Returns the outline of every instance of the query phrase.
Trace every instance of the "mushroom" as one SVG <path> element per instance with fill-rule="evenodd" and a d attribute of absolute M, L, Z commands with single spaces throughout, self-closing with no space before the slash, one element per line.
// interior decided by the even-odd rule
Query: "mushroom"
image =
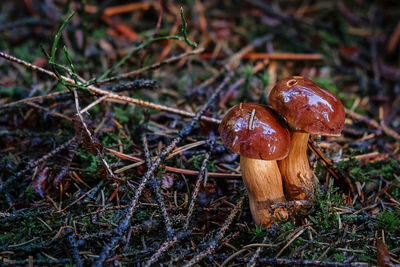
<path fill-rule="evenodd" d="M 307 146 L 310 133 L 331 136 L 336 136 L 340 135 L 344 124 L 345 116 L 344 108 L 340 100 L 333 94 L 321 88 L 312 81 L 306 78 L 299 76 L 292 76 L 279 81 L 271 91 L 268 98 L 270 106 L 285 118 L 289 126 L 291 133 L 290 151 L 288 157 L 278 162 L 279 167 L 284 181 L 286 193 L 289 200 L 307 200 L 314 193 L 313 173 L 310 167 L 307 154 Z"/>
<path fill-rule="evenodd" d="M 276 160 L 285 158 L 288 154 L 289 150 L 290 136 L 289 131 L 280 124 L 267 106 L 251 103 L 242 103 L 229 110 L 222 120 L 219 127 L 219 131 L 223 144 L 235 153 L 240 154 L 240 164 L 243 181 L 248 191 L 250 208 L 254 220 L 257 225 L 261 225 L 265 227 L 270 227 L 276 218 L 287 218 L 288 214 L 286 210 L 279 208 L 272 210 L 271 206 L 275 204 L 287 202 L 283 190 L 282 178 Z"/>

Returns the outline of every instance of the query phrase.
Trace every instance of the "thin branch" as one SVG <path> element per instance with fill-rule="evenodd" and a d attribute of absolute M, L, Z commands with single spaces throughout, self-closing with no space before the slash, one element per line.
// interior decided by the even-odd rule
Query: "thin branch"
<path fill-rule="evenodd" d="M 79 105 L 79 101 L 77 92 L 75 88 L 72 88 L 74 94 L 76 111 L 79 118 L 84 129 L 92 144 L 96 142 L 93 139 L 92 135 L 87 126 L 85 122 L 81 113 Z M 103 154 L 96 145 L 94 147 L 97 153 L 97 155 L 100 159 L 105 167 L 110 177 L 115 177 L 115 176 L 109 165 L 102 154 Z"/>
<path fill-rule="evenodd" d="M 101 266 L 104 261 L 108 256 L 111 250 L 120 239 L 122 235 L 124 235 L 130 224 L 130 220 L 137 205 L 140 196 L 148 180 L 153 176 L 155 172 L 161 164 L 164 159 L 171 153 L 178 143 L 182 141 L 184 137 L 190 134 L 190 133 L 203 114 L 216 99 L 227 84 L 233 76 L 233 72 L 231 70 L 212 96 L 208 100 L 204 106 L 198 111 L 189 124 L 186 124 L 183 128 L 167 147 L 161 151 L 157 157 L 153 162 L 152 166 L 146 172 L 143 176 L 140 184 L 137 188 L 134 196 L 130 203 L 128 208 L 124 217 L 120 222 L 117 228 L 114 229 L 115 235 L 110 241 L 109 243 L 105 244 L 97 260 L 93 265 L 98 267 Z"/>
<path fill-rule="evenodd" d="M 259 258 L 259 254 L 260 254 L 263 247 L 264 246 L 259 246 L 254 254 L 246 266 L 247 267 L 252 267 L 256 266 L 257 260 Z M 265 235 L 264 240 L 263 238 L 262 244 L 265 244 L 269 238 L 269 236 L 267 235 Z"/>
<path fill-rule="evenodd" d="M 183 36 L 169 36 L 153 37 L 144 41 L 144 42 L 134 48 L 118 62 L 99 77 L 97 80 L 99 82 L 103 81 L 105 78 L 115 70 L 125 63 L 133 54 L 145 47 L 151 43 L 156 41 L 167 40 L 176 40 L 183 41 L 189 45 L 193 47 L 197 47 L 197 43 L 194 42 L 188 39 L 187 32 L 187 24 L 184 16 L 183 9 L 181 6 L 180 13 L 180 14 L 182 22 L 182 32 Z"/>
<path fill-rule="evenodd" d="M 382 106 L 380 106 L 379 110 L 380 126 L 381 126 L 383 131 L 388 135 L 392 137 L 397 140 L 400 140 L 400 134 L 398 133 L 387 125 L 385 121 L 384 115 L 384 111 Z"/>
<path fill-rule="evenodd" d="M 358 120 L 367 124 L 368 125 L 378 129 L 380 128 L 379 123 L 374 120 L 359 114 L 349 109 L 345 109 L 345 113 L 352 118 Z"/>
<path fill-rule="evenodd" d="M 109 148 L 105 148 L 107 152 L 108 152 L 114 156 L 124 160 L 128 160 L 140 164 L 140 165 L 144 163 L 144 160 L 140 158 L 122 153 L 118 151 Z M 181 173 L 187 175 L 192 175 L 196 176 L 199 175 L 199 171 L 186 169 L 179 168 L 168 166 L 163 166 L 167 172 Z M 241 179 L 242 175 L 237 173 L 224 173 L 208 172 L 208 177 L 224 178 Z M 118 170 L 114 172 L 116 173 L 123 172 Z"/>
<path fill-rule="evenodd" d="M 68 228 L 67 229 L 68 236 L 66 237 L 67 241 L 67 245 L 68 245 L 72 253 L 72 257 L 74 260 L 75 266 L 79 267 L 83 266 L 83 264 L 79 254 L 79 250 L 78 248 L 80 244 L 79 243 L 81 242 L 77 242 L 75 238 L 76 236 L 72 229 Z"/>
<path fill-rule="evenodd" d="M 174 62 L 178 61 L 183 58 L 201 53 L 204 51 L 204 48 L 200 48 L 181 54 L 153 64 L 133 71 L 117 75 L 116 76 L 105 79 L 100 82 L 96 84 L 101 84 L 118 80 L 123 79 L 129 78 L 136 75 L 140 74 L 144 72 L 151 71 L 159 68 L 165 65 L 174 63 Z"/>
<path fill-rule="evenodd" d="M 9 185 L 19 177 L 26 173 L 30 171 L 43 162 L 47 160 L 51 157 L 60 152 L 66 148 L 71 145 L 71 143 L 76 141 L 76 137 L 74 137 L 69 140 L 43 156 L 39 159 L 34 161 L 30 161 L 25 169 L 17 173 L 9 178 L 1 185 L 0 186 L 0 192 L 4 191 L 7 187 Z"/>
<path fill-rule="evenodd" d="M 195 188 L 192 194 L 191 201 L 188 210 L 183 228 L 183 232 L 178 233 L 174 235 L 174 237 L 170 240 L 165 241 L 160 247 L 144 265 L 146 267 L 152 266 L 164 253 L 176 244 L 183 238 L 189 234 L 188 228 L 191 217 L 193 213 L 194 206 L 200 187 L 201 183 L 204 179 L 205 171 L 212 149 L 214 145 L 215 141 L 214 137 L 212 135 L 210 142 L 210 150 L 206 154 L 199 172 Z"/>
<path fill-rule="evenodd" d="M 345 263 L 337 262 L 327 261 L 307 260 L 297 259 L 275 258 L 259 258 L 258 261 L 261 265 L 262 266 L 266 265 L 281 266 L 321 266 L 344 267 L 366 267 L 371 265 L 367 263 L 355 263 L 343 262 Z M 247 262 L 251 259 L 247 258 L 235 258 L 236 261 L 241 262 Z M 225 256 L 219 257 L 221 256 L 217 256 L 222 259 L 229 258 Z"/>
<path fill-rule="evenodd" d="M 174 233 L 174 231 L 171 225 L 171 221 L 168 215 L 168 213 L 164 204 L 160 189 L 159 182 L 156 178 L 152 178 L 149 183 L 154 193 L 163 217 L 167 235 L 168 240 L 169 238 L 170 240 Z M 143 134 L 142 137 L 142 141 L 144 149 L 146 161 L 146 165 L 148 169 L 151 168 L 152 163 L 148 147 L 147 139 L 145 134 Z"/>
<path fill-rule="evenodd" d="M 96 105 L 100 103 L 104 100 L 109 96 L 105 95 L 101 97 L 100 97 L 84 108 L 85 109 L 80 110 L 80 114 L 82 114 L 86 112 Z"/>
<path fill-rule="evenodd" d="M 38 109 L 40 109 L 44 111 L 53 116 L 58 117 L 65 119 L 69 121 L 73 121 L 71 120 L 73 119 L 65 115 L 55 111 L 51 111 L 49 108 L 43 107 L 35 103 L 29 102 L 24 103 L 28 105 L 29 105 Z"/>
<path fill-rule="evenodd" d="M 180 239 L 179 239 L 176 234 L 171 240 L 168 240 L 163 243 L 157 251 L 157 252 L 153 254 L 149 260 L 142 266 L 147 267 L 149 267 L 153 265 L 163 254 L 177 243 Z"/>
<path fill-rule="evenodd" d="M 206 174 L 206 169 L 210 155 L 214 146 L 215 140 L 215 138 L 212 134 L 212 137 L 210 141 L 210 150 L 204 155 L 204 159 L 200 168 L 195 187 L 192 195 L 190 204 L 189 205 L 188 211 L 183 229 L 186 230 L 188 229 L 191 217 L 192 216 L 198 193 L 199 193 L 200 187 L 201 184 L 204 179 L 204 177 Z"/>
<path fill-rule="evenodd" d="M 179 109 L 169 107 L 130 97 L 124 96 L 119 95 L 110 91 L 99 88 L 93 85 L 89 85 L 85 87 L 93 93 L 100 95 L 107 95 L 107 101 L 113 100 L 119 102 L 132 104 L 142 106 L 153 109 L 172 113 L 180 115 L 187 117 L 193 117 L 196 115 L 195 113 L 186 111 Z M 41 72 L 59 81 L 59 77 L 53 72 L 37 66 L 20 59 L 19 59 L 4 52 L 0 51 L 0 56 L 8 60 L 22 65 L 33 70 Z M 220 120 L 211 117 L 205 116 L 201 116 L 200 120 L 208 121 L 216 124 L 220 124 Z M 74 79 L 64 76 L 60 76 L 63 80 L 69 84 L 73 85 L 77 85 Z"/>
<path fill-rule="evenodd" d="M 193 266 L 208 255 L 213 253 L 214 252 L 217 245 L 224 235 L 226 231 L 232 222 L 237 213 L 241 208 L 241 207 L 243 203 L 244 197 L 243 195 L 225 221 L 223 225 L 217 233 L 214 239 L 210 241 L 208 246 L 204 251 L 197 255 L 192 258 L 189 262 L 184 265 L 186 267 Z"/>
<path fill-rule="evenodd" d="M 46 95 L 27 98 L 9 103 L 5 104 L 0 106 L 0 109 L 7 108 L 20 104 L 26 104 L 37 101 L 41 101 L 48 98 L 52 98 L 68 92 L 67 90 L 63 90 L 63 91 L 51 93 Z"/>

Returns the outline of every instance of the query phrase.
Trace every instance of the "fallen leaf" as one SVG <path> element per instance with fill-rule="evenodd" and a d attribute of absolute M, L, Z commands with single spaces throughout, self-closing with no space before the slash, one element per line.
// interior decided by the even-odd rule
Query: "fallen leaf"
<path fill-rule="evenodd" d="M 382 267 L 391 266 L 389 252 L 387 247 L 381 239 L 377 239 L 376 241 L 377 253 L 377 266 Z"/>

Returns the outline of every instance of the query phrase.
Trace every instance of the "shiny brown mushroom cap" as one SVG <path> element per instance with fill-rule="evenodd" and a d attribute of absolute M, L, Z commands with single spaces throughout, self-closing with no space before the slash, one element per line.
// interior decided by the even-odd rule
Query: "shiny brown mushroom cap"
<path fill-rule="evenodd" d="M 339 135 L 344 126 L 345 114 L 344 108 L 340 100 L 333 94 L 321 88 L 312 81 L 306 78 L 299 76 L 292 76 L 279 81 L 271 91 L 269 98 L 269 104 L 286 119 L 292 130 L 325 135 Z"/>
<path fill-rule="evenodd" d="M 248 158 L 267 160 L 279 160 L 287 156 L 289 152 L 290 135 L 288 130 L 281 125 L 270 112 L 266 106 L 252 103 L 243 103 L 230 109 L 223 119 L 219 127 L 219 131 L 223 144 L 235 153 Z"/>

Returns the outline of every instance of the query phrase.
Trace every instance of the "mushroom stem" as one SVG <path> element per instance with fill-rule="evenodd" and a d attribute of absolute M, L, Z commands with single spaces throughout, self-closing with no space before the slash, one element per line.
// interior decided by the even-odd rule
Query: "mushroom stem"
<path fill-rule="evenodd" d="M 240 160 L 240 164 L 242 173 L 242 177 L 248 192 L 249 198 L 250 209 L 254 220 L 257 225 L 261 225 L 265 227 L 270 227 L 274 221 L 274 219 L 288 218 L 288 214 L 286 210 L 279 208 L 270 211 L 271 206 L 278 203 L 285 203 L 286 199 L 283 191 L 282 178 L 276 161 L 274 160 L 268 161 L 248 158 L 241 155 Z"/>
<path fill-rule="evenodd" d="M 291 139 L 289 155 L 285 158 L 278 162 L 279 168 L 282 175 L 285 186 L 286 194 L 289 200 L 308 200 L 310 195 L 312 195 L 314 191 L 313 178 L 313 174 L 309 164 L 307 153 L 307 147 L 308 141 L 310 134 L 301 132 L 291 132 Z"/>

